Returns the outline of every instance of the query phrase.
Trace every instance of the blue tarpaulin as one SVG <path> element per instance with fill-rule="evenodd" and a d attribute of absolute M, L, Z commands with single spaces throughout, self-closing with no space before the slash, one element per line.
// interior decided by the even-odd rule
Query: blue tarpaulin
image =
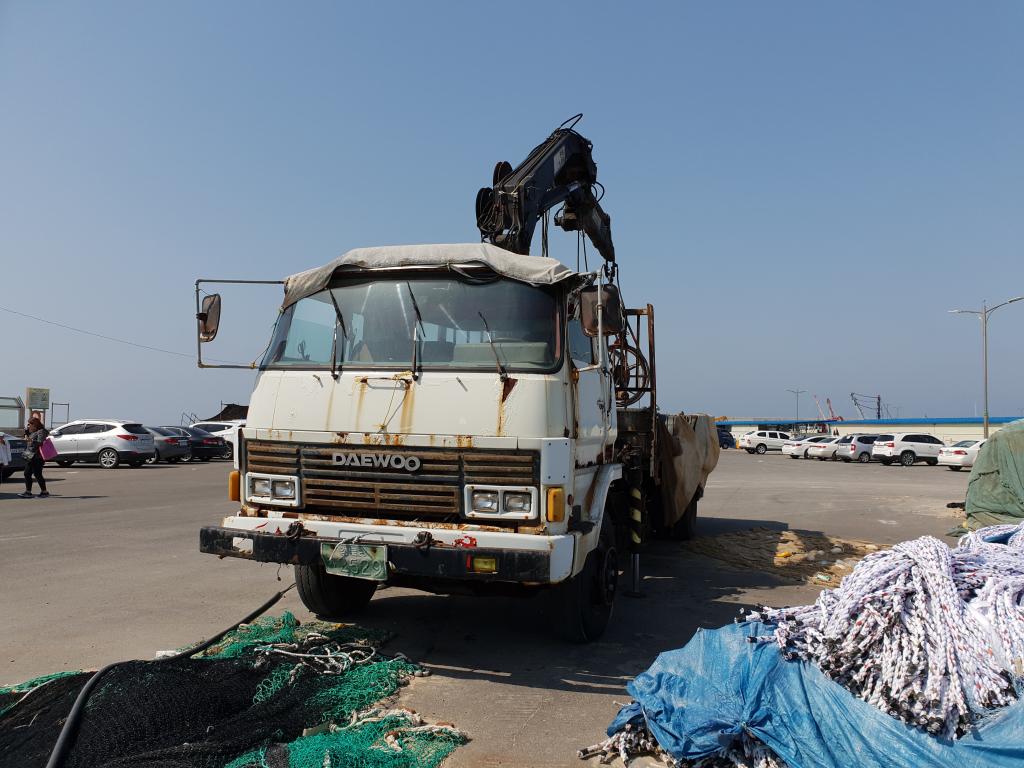
<path fill-rule="evenodd" d="M 729 746 L 744 731 L 768 746 L 792 768 L 846 768 L 857 766 L 887 768 L 1020 768 L 1024 763 L 1024 700 L 988 717 L 982 724 L 957 741 L 941 740 L 888 715 L 856 697 L 806 661 L 786 661 L 775 643 L 749 642 L 748 637 L 768 635 L 772 627 L 751 621 L 714 630 L 700 630 L 684 648 L 660 654 L 654 664 L 627 686 L 635 702 L 623 707 L 607 731 L 610 736 L 627 724 L 645 722 L 661 746 L 675 759 L 698 760 Z"/>

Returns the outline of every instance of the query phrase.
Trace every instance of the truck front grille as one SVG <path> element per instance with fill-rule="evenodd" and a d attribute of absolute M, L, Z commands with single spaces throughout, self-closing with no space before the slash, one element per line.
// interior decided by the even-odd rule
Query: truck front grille
<path fill-rule="evenodd" d="M 536 452 L 475 449 L 451 449 L 305 444 L 254 441 L 246 444 L 247 471 L 294 475 L 301 477 L 303 506 L 306 510 L 347 515 L 389 517 L 432 518 L 436 519 L 458 517 L 462 512 L 462 487 L 466 484 L 536 486 L 539 482 L 539 456 Z M 420 465 L 412 472 L 405 468 L 418 461 Z"/>

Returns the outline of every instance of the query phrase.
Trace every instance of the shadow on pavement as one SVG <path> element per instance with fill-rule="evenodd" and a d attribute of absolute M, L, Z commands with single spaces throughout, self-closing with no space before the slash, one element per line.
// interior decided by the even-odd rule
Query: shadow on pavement
<path fill-rule="evenodd" d="M 108 497 L 104 495 L 73 495 L 51 492 L 49 499 L 58 500 L 80 500 L 103 499 Z M 14 499 L 27 502 L 31 499 L 22 499 L 18 496 L 23 490 L 23 488 L 18 488 L 14 490 L 0 489 L 0 499 Z M 48 498 L 36 499 L 39 489 L 33 489 L 33 500 L 37 500 L 41 502 L 46 502 Z"/>
<path fill-rule="evenodd" d="M 620 576 L 619 593 L 612 622 L 601 641 L 587 645 L 571 645 L 553 636 L 546 618 L 547 602 L 543 595 L 531 598 L 439 596 L 392 588 L 381 590 L 358 623 L 392 631 L 396 636 L 389 649 L 403 652 L 432 669 L 436 675 L 459 679 L 491 680 L 505 684 L 580 693 L 625 694 L 624 685 L 652 662 L 661 651 L 682 647 L 699 628 L 714 628 L 734 621 L 742 609 L 756 606 L 742 601 L 742 595 L 751 590 L 775 588 L 784 582 L 768 574 L 729 567 L 726 563 L 684 551 L 677 542 L 653 542 L 641 561 L 643 599 L 625 596 L 629 575 L 626 571 Z M 747 521 L 747 525 L 780 525 L 771 521 Z"/>

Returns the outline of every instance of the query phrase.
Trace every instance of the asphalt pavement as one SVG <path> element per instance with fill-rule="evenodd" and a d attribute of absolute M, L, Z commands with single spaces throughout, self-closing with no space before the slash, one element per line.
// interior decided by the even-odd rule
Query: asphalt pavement
<path fill-rule="evenodd" d="M 236 505 L 226 499 L 228 463 L 103 470 L 97 467 L 48 468 L 51 498 L 19 500 L 14 482 L 0 486 L 0 570 L 4 593 L 0 606 L 0 684 L 10 684 L 53 671 L 95 668 L 119 659 L 152 658 L 158 650 L 182 647 L 219 632 L 291 582 L 291 569 L 202 555 L 198 551 L 198 528 L 231 513 Z M 380 590 L 359 623 L 395 632 L 389 648 L 424 664 L 434 673 L 402 690 L 401 703 L 432 719 L 454 722 L 473 739 L 453 754 L 446 766 L 579 766 L 574 750 L 598 740 L 620 704 L 629 699 L 623 686 L 662 651 L 683 646 L 697 629 L 730 623 L 742 608 L 812 602 L 817 590 L 683 551 L 678 544 L 657 542 L 643 558 L 643 599 L 620 598 L 612 626 L 601 641 L 587 646 L 568 646 L 549 636 L 541 599 L 448 597 L 392 588 Z M 926 534 L 942 536 L 957 523 L 946 503 L 964 498 L 968 474 L 923 465 L 909 468 L 792 460 L 777 454 L 758 456 L 726 451 L 700 505 L 700 536 L 747 528 L 802 529 L 886 544 Z M 292 610 L 301 619 L 311 618 L 292 591 L 274 610 Z"/>

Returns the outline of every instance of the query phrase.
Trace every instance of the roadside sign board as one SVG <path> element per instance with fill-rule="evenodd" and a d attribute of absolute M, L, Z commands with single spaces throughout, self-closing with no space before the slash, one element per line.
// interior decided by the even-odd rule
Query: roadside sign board
<path fill-rule="evenodd" d="M 48 411 L 50 404 L 50 388 L 34 388 L 30 387 L 26 389 L 26 404 L 29 410 Z"/>

